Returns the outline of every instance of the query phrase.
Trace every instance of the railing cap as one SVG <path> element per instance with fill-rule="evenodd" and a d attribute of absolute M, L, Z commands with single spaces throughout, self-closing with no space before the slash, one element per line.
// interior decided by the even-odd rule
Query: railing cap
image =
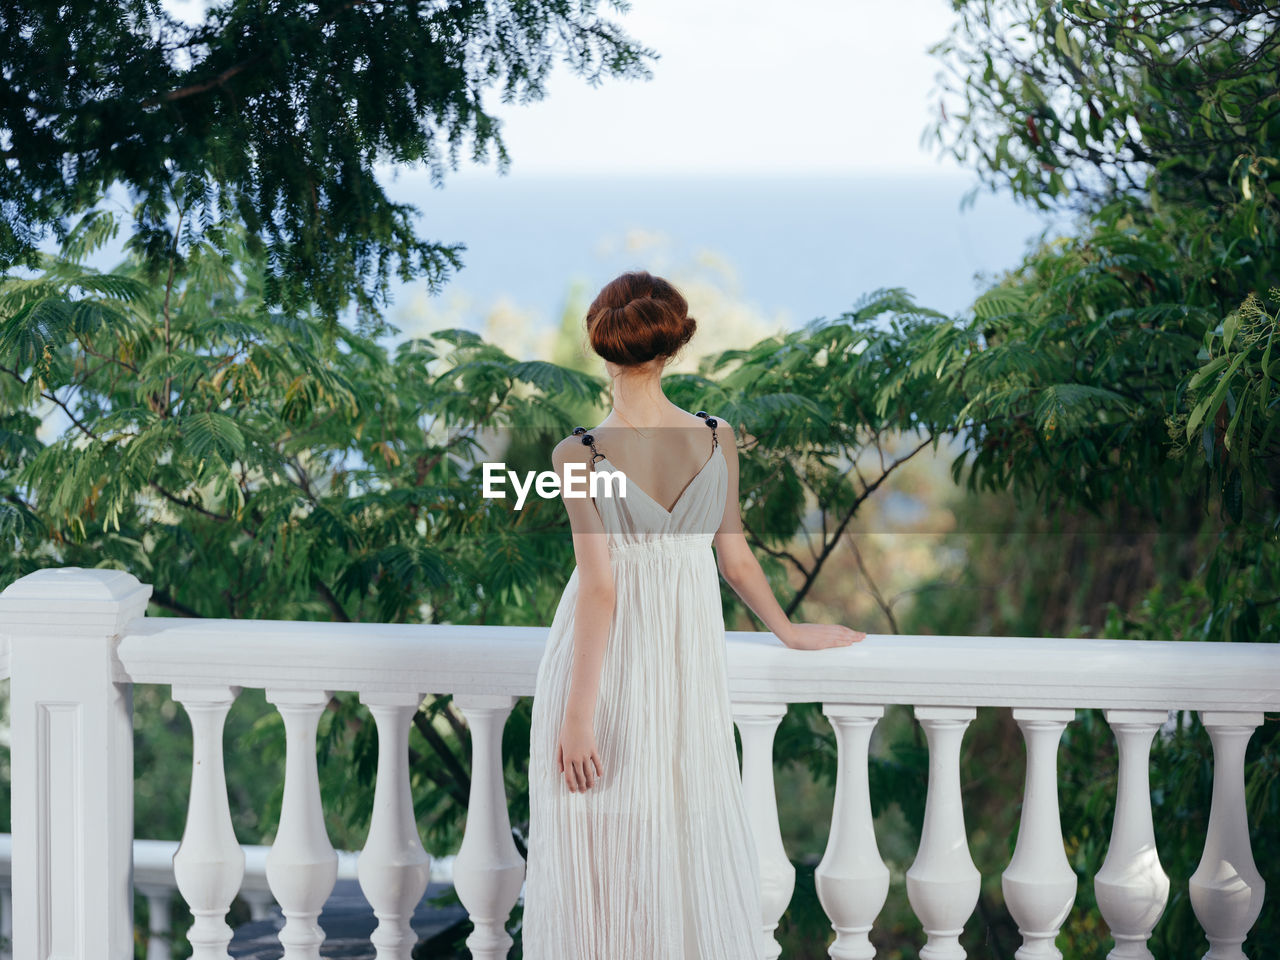
<path fill-rule="evenodd" d="M 69 567 L 51 567 L 38 570 L 10 584 L 0 595 L 0 630 L 14 637 L 30 634 L 44 634 L 116 636 L 129 621 L 144 615 L 153 587 L 122 570 Z"/>

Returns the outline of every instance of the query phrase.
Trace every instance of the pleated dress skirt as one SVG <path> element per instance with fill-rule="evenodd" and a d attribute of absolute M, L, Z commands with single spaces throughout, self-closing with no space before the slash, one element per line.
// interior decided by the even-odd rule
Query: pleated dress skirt
<path fill-rule="evenodd" d="M 605 509 L 623 512 L 608 519 L 615 603 L 594 716 L 594 732 L 604 774 L 587 791 L 571 792 L 557 766 L 557 746 L 570 683 L 578 571 L 574 569 L 556 611 L 536 680 L 530 743 L 530 821 L 522 928 L 523 960 L 760 960 L 765 954 L 758 858 L 744 806 L 728 688 L 724 627 L 711 534 L 682 532 L 719 517 L 724 501 L 724 456 L 714 454 L 669 513 L 640 494 Z"/>

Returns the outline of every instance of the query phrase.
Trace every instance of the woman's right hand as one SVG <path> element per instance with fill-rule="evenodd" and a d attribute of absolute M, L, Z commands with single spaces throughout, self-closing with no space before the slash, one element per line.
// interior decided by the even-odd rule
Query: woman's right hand
<path fill-rule="evenodd" d="M 787 637 L 783 638 L 785 645 L 793 649 L 814 650 L 835 647 L 847 646 L 865 639 L 866 633 L 835 624 L 794 623 Z"/>
<path fill-rule="evenodd" d="M 570 792 L 584 791 L 594 785 L 598 777 L 604 773 L 597 751 L 592 723 L 566 719 L 561 728 L 557 751 L 557 759 L 560 773 L 564 776 Z"/>

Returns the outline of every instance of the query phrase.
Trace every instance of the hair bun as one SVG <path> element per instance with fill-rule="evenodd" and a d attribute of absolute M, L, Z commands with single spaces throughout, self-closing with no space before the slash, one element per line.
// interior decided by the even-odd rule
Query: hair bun
<path fill-rule="evenodd" d="M 624 366 L 642 364 L 657 358 L 670 358 L 689 342 L 696 330 L 696 321 L 689 316 L 685 298 L 667 281 L 642 270 L 622 274 L 602 289 L 587 311 L 586 326 L 592 349 L 605 360 Z"/>

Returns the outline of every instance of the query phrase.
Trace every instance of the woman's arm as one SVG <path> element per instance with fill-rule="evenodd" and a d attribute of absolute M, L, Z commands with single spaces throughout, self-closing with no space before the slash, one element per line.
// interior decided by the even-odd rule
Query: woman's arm
<path fill-rule="evenodd" d="M 739 471 L 736 439 L 725 421 L 719 419 L 718 432 L 728 467 L 728 484 L 724 517 L 714 539 L 719 570 L 726 581 L 753 612 L 786 646 L 799 649 L 819 649 L 836 646 L 845 646 L 863 639 L 866 634 L 840 625 L 792 623 L 777 601 L 759 563 L 746 541 L 742 528 L 739 500 Z"/>
<path fill-rule="evenodd" d="M 561 479 L 561 493 L 570 521 L 578 575 L 578 590 L 574 615 L 571 681 L 559 738 L 557 764 L 572 792 L 591 788 L 603 770 L 597 751 L 594 733 L 594 717 L 605 650 L 609 636 L 614 606 L 614 586 L 606 536 L 599 513 L 590 497 L 566 497 L 566 466 L 570 463 L 586 464 L 590 472 L 590 451 L 574 437 L 561 442 L 553 451 L 553 464 Z"/>

